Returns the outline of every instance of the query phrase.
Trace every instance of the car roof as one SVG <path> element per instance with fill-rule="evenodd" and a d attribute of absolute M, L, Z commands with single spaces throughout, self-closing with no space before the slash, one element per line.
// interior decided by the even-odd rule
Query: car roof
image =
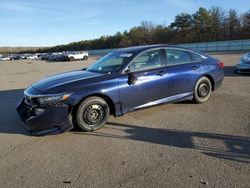
<path fill-rule="evenodd" d="M 138 53 L 142 52 L 146 50 L 157 48 L 159 48 L 170 47 L 179 49 L 192 51 L 197 53 L 202 54 L 202 53 L 193 49 L 183 47 L 175 45 L 163 44 L 154 44 L 156 45 L 151 45 L 135 46 L 131 47 L 123 48 L 117 50 L 118 52 L 133 53 Z"/>

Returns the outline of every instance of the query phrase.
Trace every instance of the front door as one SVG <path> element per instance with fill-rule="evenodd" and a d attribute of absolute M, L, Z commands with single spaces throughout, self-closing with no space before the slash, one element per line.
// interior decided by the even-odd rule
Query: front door
<path fill-rule="evenodd" d="M 127 73 L 123 73 L 119 81 L 119 97 L 122 104 L 122 110 L 125 114 L 127 111 L 143 107 L 154 103 L 154 101 L 158 100 L 165 97 L 166 91 L 166 72 L 165 65 L 162 58 L 161 50 L 152 50 L 144 52 L 136 57 L 130 64 L 130 70 L 134 75 L 136 77 L 137 81 L 133 84 L 128 83 L 128 79 L 129 75 Z"/>

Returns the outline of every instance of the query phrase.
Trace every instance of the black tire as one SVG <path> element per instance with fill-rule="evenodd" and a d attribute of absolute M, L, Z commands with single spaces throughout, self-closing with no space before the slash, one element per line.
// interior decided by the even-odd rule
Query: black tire
<path fill-rule="evenodd" d="M 105 125 L 108 119 L 109 115 L 109 107 L 106 101 L 99 97 L 90 97 L 81 102 L 77 110 L 75 120 L 76 118 L 77 125 L 83 130 L 87 132 L 95 131 L 95 130 L 99 129 Z"/>
<path fill-rule="evenodd" d="M 212 89 L 212 85 L 210 80 L 206 77 L 203 77 L 199 79 L 196 84 L 194 90 L 194 101 L 197 103 L 202 103 L 206 102 L 209 98 L 211 94 Z"/>
<path fill-rule="evenodd" d="M 74 61 L 75 60 L 74 57 L 70 57 L 69 60 L 70 61 Z"/>
<path fill-rule="evenodd" d="M 88 56 L 84 56 L 83 59 L 84 60 L 88 60 Z"/>

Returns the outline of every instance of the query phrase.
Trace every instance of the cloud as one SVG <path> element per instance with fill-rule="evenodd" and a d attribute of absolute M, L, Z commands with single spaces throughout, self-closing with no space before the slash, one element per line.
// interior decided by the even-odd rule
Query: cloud
<path fill-rule="evenodd" d="M 51 7 L 44 6 L 43 4 L 39 4 L 23 2 L 1 2 L 0 5 L 0 9 L 7 11 L 19 12 L 26 13 L 46 12 L 63 13 L 63 11 L 61 11 L 55 8 Z"/>
<path fill-rule="evenodd" d="M 35 3 L 21 2 L 8 2 L 4 1 L 6 2 L 0 2 L 0 10 L 17 12 L 26 13 L 43 14 L 50 15 L 67 16 L 71 16 L 72 14 L 80 16 L 82 18 L 93 18 L 99 15 L 100 15 L 101 10 L 99 6 L 95 8 L 89 7 L 88 9 L 84 10 L 80 9 L 83 7 L 75 7 L 71 2 L 67 3 L 63 2 L 63 6 L 58 6 L 58 4 Z"/>
<path fill-rule="evenodd" d="M 0 8 L 8 11 L 23 12 L 27 13 L 31 13 L 33 12 L 33 8 L 22 4 L 13 3 L 9 2 L 2 2 L 4 3 L 0 3 Z"/>

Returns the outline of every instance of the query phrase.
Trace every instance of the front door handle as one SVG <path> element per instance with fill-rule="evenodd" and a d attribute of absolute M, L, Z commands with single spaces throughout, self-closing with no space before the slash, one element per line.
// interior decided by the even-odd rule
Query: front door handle
<path fill-rule="evenodd" d="M 162 76 L 166 73 L 164 71 L 160 71 L 156 73 L 156 75 L 161 76 Z"/>

